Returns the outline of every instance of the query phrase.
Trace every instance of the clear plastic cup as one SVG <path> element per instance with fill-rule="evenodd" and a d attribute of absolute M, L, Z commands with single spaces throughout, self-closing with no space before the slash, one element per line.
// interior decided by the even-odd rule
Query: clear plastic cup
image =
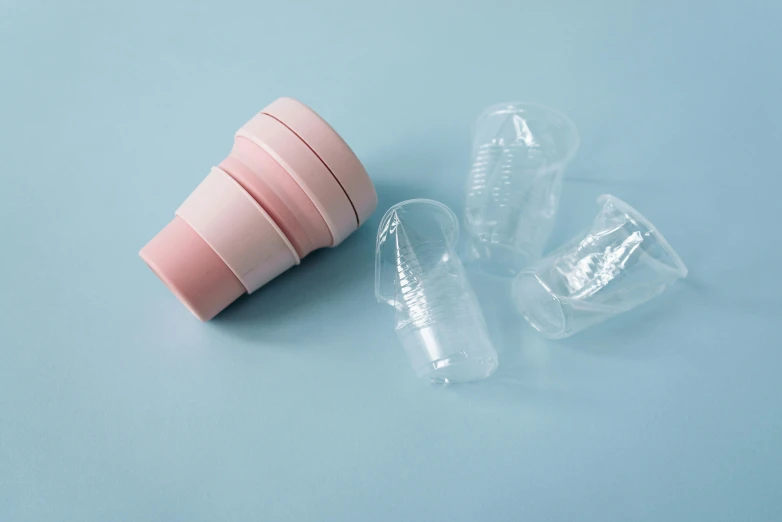
<path fill-rule="evenodd" d="M 394 205 L 382 218 L 379 228 L 376 247 L 376 270 L 375 291 L 378 301 L 393 306 L 395 310 L 396 332 L 418 377 L 440 384 L 475 381 L 490 376 L 497 367 L 498 358 L 487 332 L 483 315 L 455 250 L 459 232 L 458 219 L 447 206 L 433 200 L 415 199 Z"/>
<path fill-rule="evenodd" d="M 475 121 L 473 143 L 473 159 L 468 182 L 465 212 L 465 219 L 471 258 L 477 260 L 485 271 L 511 277 L 540 258 L 554 224 L 559 202 L 563 175 L 567 164 L 575 154 L 579 143 L 579 135 L 573 122 L 557 111 L 542 105 L 513 102 L 489 106 Z"/>
<path fill-rule="evenodd" d="M 572 240 L 517 276 L 513 285 L 513 297 L 518 310 L 534 328 L 550 338 L 565 338 L 593 325 L 634 308 L 660 294 L 676 280 L 686 277 L 688 269 L 673 249 L 653 225 L 636 210 L 620 199 L 610 195 L 601 195 L 597 201 L 602 207 L 591 228 L 587 233 Z"/>

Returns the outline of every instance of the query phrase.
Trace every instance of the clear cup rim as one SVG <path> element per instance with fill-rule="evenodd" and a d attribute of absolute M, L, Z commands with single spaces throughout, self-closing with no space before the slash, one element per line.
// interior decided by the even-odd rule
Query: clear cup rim
<path fill-rule="evenodd" d="M 474 151 L 476 147 L 475 139 L 476 135 L 476 130 L 482 122 L 484 120 L 491 115 L 505 111 L 510 113 L 519 109 L 535 109 L 540 111 L 549 113 L 563 120 L 568 129 L 572 132 L 574 139 L 572 145 L 564 155 L 550 166 L 547 169 L 559 167 L 570 162 L 577 152 L 580 146 L 580 134 L 576 125 L 570 118 L 560 111 L 545 104 L 534 102 L 511 101 L 496 103 L 485 107 L 474 120 L 471 129 L 471 140 Z"/>
<path fill-rule="evenodd" d="M 631 205 L 616 196 L 609 194 L 603 194 L 597 198 L 598 205 L 604 206 L 609 202 L 645 226 L 660 244 L 674 263 L 680 278 L 685 278 L 688 274 L 688 268 L 679 255 L 652 222 Z"/>
<path fill-rule="evenodd" d="M 391 206 L 382 217 L 378 226 L 378 232 L 376 237 L 375 258 L 375 296 L 378 302 L 383 303 L 389 302 L 382 297 L 380 289 L 381 283 L 381 273 L 380 266 L 381 260 L 378 254 L 381 246 L 381 231 L 385 229 L 390 218 L 393 213 L 401 208 L 413 205 L 428 205 L 433 207 L 440 211 L 448 220 L 451 228 L 445 231 L 446 240 L 449 246 L 455 248 L 457 244 L 460 232 L 460 228 L 459 219 L 450 207 L 438 201 L 426 198 L 415 198 L 397 203 Z"/>

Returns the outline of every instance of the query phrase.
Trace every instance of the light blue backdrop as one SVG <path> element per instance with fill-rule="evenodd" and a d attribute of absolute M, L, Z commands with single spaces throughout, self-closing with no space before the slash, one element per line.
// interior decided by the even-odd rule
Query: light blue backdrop
<path fill-rule="evenodd" d="M 773 521 L 782 519 L 782 344 L 780 340 L 780 189 L 782 10 L 778 1 L 657 2 L 197 1 L 56 2 L 3 0 L 0 7 L 0 520 L 5 521 L 580 521 Z M 387 206 L 410 197 L 430 197 L 461 208 L 471 120 L 486 104 L 515 99 L 543 102 L 567 113 L 580 127 L 583 145 L 571 167 L 553 245 L 583 227 L 595 214 L 594 198 L 606 191 L 628 200 L 657 224 L 689 266 L 691 277 L 651 304 L 562 343 L 537 337 L 510 309 L 504 285 L 475 275 L 474 280 L 502 359 L 495 378 L 480 384 L 440 390 L 415 380 L 393 333 L 393 312 L 373 299 L 373 246 L 377 222 Z M 337 250 L 322 251 L 206 326 L 194 320 L 139 260 L 136 251 L 169 220 L 178 204 L 230 147 L 234 130 L 269 101 L 281 95 L 296 96 L 321 112 L 352 145 L 377 183 L 381 207 L 371 221 Z"/>

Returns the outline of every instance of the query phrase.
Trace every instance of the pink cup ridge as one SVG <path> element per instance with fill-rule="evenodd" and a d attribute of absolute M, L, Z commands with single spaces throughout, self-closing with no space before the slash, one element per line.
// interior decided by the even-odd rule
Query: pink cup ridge
<path fill-rule="evenodd" d="M 319 157 L 313 152 L 311 148 L 286 126 L 276 119 L 263 113 L 259 113 L 238 130 L 235 137 L 248 139 L 272 156 L 299 185 L 319 211 L 331 232 L 335 244 L 339 244 L 358 227 L 358 221 L 352 204 L 346 193 Z"/>
<path fill-rule="evenodd" d="M 319 157 L 338 181 L 351 201 L 359 223 L 363 223 L 374 211 L 377 205 L 377 194 L 361 162 L 340 135 L 323 119 L 306 105 L 292 98 L 279 98 L 264 109 L 263 113 L 275 118 L 296 133 Z"/>
<path fill-rule="evenodd" d="M 177 210 L 176 215 L 182 218 L 202 237 L 233 272 L 250 294 L 284 271 L 299 263 L 299 258 L 290 242 L 266 211 L 230 175 L 215 166 L 210 173 Z"/>
<path fill-rule="evenodd" d="M 220 163 L 220 167 L 234 178 L 270 215 L 284 232 L 294 246 L 299 256 L 303 257 L 318 248 L 332 245 L 333 239 L 326 223 L 317 209 L 294 179 L 267 153 L 255 144 L 244 138 L 236 138 L 233 148 L 229 156 Z"/>

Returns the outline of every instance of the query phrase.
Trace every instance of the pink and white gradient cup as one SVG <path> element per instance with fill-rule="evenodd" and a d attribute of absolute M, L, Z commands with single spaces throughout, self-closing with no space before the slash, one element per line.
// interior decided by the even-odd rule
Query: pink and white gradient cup
<path fill-rule="evenodd" d="M 342 138 L 321 118 L 304 104 L 290 98 L 281 98 L 269 105 L 237 131 L 233 148 L 228 157 L 215 167 L 177 210 L 174 219 L 140 251 L 140 256 L 188 309 L 202 321 L 211 319 L 244 293 L 252 293 L 318 248 L 338 245 L 365 221 L 377 207 L 376 192 L 363 166 Z"/>

